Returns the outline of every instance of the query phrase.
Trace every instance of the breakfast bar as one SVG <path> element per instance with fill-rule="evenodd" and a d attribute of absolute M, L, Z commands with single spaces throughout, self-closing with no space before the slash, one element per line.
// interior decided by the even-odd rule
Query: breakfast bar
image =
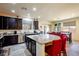
<path fill-rule="evenodd" d="M 53 40 L 57 40 L 61 38 L 60 37 L 55 35 L 45 34 L 40 34 L 38 35 L 33 35 L 25 36 L 26 46 L 29 51 L 30 51 L 33 56 L 45 56 L 45 44 L 46 44 L 53 41 Z"/>

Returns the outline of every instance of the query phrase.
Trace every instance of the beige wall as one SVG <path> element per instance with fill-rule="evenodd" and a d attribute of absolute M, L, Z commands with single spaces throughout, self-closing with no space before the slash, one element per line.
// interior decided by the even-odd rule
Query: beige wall
<path fill-rule="evenodd" d="M 75 39 L 78 40 L 79 40 L 79 17 L 76 21 L 76 30 Z"/>
<path fill-rule="evenodd" d="M 50 32 L 54 31 L 54 26 L 55 22 L 52 22 L 49 27 L 50 27 Z"/>
<path fill-rule="evenodd" d="M 43 20 L 39 21 L 39 29 L 42 30 L 45 28 L 40 28 L 40 26 L 43 26 L 48 25 L 49 27 L 50 22 L 46 21 L 41 21 Z"/>
<path fill-rule="evenodd" d="M 79 40 L 79 17 L 75 17 L 75 18 L 68 19 L 60 21 L 58 22 L 61 22 L 61 31 L 65 30 L 64 29 L 63 23 L 65 22 L 69 22 L 74 21 L 76 22 L 76 27 L 74 32 L 74 36 L 71 38 L 74 40 Z M 55 27 L 53 26 L 56 22 L 57 21 L 51 23 L 52 26 L 52 29 Z"/>

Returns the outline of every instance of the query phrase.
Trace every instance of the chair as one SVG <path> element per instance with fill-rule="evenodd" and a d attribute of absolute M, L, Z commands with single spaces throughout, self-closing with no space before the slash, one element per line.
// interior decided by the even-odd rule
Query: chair
<path fill-rule="evenodd" d="M 56 34 L 51 33 L 51 35 L 55 35 L 60 36 L 60 37 L 62 41 L 62 45 L 61 54 L 62 52 L 64 56 L 67 56 L 66 49 L 66 42 L 68 38 L 66 35 L 67 34 L 58 33 L 54 33 Z M 50 33 L 49 32 L 49 34 L 50 34 Z"/>
<path fill-rule="evenodd" d="M 50 56 L 60 56 L 61 54 L 62 42 L 62 40 L 60 39 L 58 40 L 56 40 L 52 41 L 53 44 L 49 46 L 46 46 L 45 48 L 45 52 Z"/>
<path fill-rule="evenodd" d="M 66 49 L 66 42 L 68 39 L 69 38 L 65 35 L 67 34 L 63 34 L 59 32 L 52 32 L 51 35 L 55 35 L 60 36 L 60 37 L 62 41 L 62 51 L 64 51 L 65 53 Z"/>
<path fill-rule="evenodd" d="M 52 33 L 48 33 L 51 34 L 56 34 L 56 32 L 50 32 Z"/>
<path fill-rule="evenodd" d="M 61 37 L 60 35 L 62 42 L 62 47 L 61 51 L 65 57 L 66 56 L 67 56 L 66 50 L 66 46 L 67 36 L 65 34 L 61 34 Z"/>
<path fill-rule="evenodd" d="M 60 36 L 61 34 L 61 32 L 52 32 L 48 34 Z"/>

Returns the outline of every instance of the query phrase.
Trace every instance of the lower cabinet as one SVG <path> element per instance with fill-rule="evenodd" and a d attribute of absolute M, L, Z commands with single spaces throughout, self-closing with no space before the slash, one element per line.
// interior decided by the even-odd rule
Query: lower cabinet
<path fill-rule="evenodd" d="M 32 42 L 32 46 L 31 51 L 32 49 L 32 55 L 36 56 L 36 42 L 34 41 L 30 41 Z"/>
<path fill-rule="evenodd" d="M 17 44 L 18 42 L 18 35 L 15 35 L 11 36 L 4 36 L 4 41 L 3 46 L 7 46 Z"/>
<path fill-rule="evenodd" d="M 3 47 L 2 47 L 4 40 L 4 38 L 0 38 L 0 56 L 3 56 Z"/>
<path fill-rule="evenodd" d="M 26 44 L 27 48 L 33 56 L 36 56 L 36 41 L 33 40 L 27 37 L 25 37 Z"/>

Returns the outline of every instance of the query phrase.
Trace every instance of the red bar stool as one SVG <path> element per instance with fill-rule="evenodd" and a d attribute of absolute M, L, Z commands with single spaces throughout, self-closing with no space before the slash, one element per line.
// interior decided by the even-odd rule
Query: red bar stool
<path fill-rule="evenodd" d="M 61 34 L 61 37 L 60 35 L 62 42 L 62 47 L 61 51 L 65 57 L 66 56 L 67 56 L 66 50 L 66 46 L 67 36 L 65 34 Z"/>
<path fill-rule="evenodd" d="M 48 34 L 54 34 L 52 35 L 56 34 L 56 32 L 52 32 Z"/>
<path fill-rule="evenodd" d="M 61 34 L 61 32 L 52 32 L 48 34 L 60 36 Z"/>
<path fill-rule="evenodd" d="M 68 38 L 66 35 L 67 34 L 57 33 L 53 32 L 55 33 L 50 33 L 48 34 L 55 35 L 60 36 L 60 37 L 62 41 L 62 45 L 61 54 L 62 52 L 64 56 L 67 56 L 66 49 L 66 42 Z"/>
<path fill-rule="evenodd" d="M 58 40 L 56 40 L 52 41 L 52 45 L 48 46 L 45 47 L 45 52 L 50 56 L 60 56 L 61 54 L 62 42 L 62 40 L 60 39 Z"/>

